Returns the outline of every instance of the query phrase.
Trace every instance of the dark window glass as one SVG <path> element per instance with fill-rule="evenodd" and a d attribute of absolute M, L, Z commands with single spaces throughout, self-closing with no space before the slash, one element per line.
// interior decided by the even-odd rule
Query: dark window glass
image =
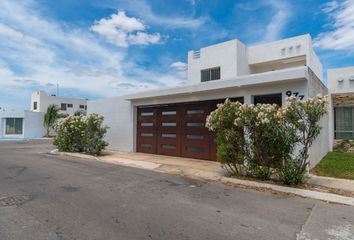
<path fill-rule="evenodd" d="M 141 123 L 141 126 L 144 127 L 149 127 L 153 126 L 153 123 L 148 123 L 150 122 L 146 123 Z"/>
<path fill-rule="evenodd" d="M 176 123 L 174 122 L 164 122 L 163 121 L 162 126 L 169 127 L 175 127 L 176 125 Z"/>
<path fill-rule="evenodd" d="M 161 113 L 163 114 L 161 115 L 176 115 L 176 111 L 165 111 Z"/>
<path fill-rule="evenodd" d="M 175 145 L 169 144 L 171 145 L 162 145 L 162 149 L 171 150 L 172 150 L 176 149 L 176 145 Z"/>
<path fill-rule="evenodd" d="M 188 139 L 195 140 L 203 140 L 204 138 L 204 136 L 202 135 L 186 135 L 187 140 Z"/>
<path fill-rule="evenodd" d="M 190 115 L 200 114 L 204 114 L 204 110 L 187 110 L 187 114 Z"/>
<path fill-rule="evenodd" d="M 354 137 L 354 108 L 352 107 L 336 107 L 334 110 L 334 114 L 335 122 L 334 120 L 335 139 L 353 139 Z"/>
<path fill-rule="evenodd" d="M 162 134 L 162 137 L 165 138 L 176 138 L 176 134 Z"/>
<path fill-rule="evenodd" d="M 6 128 L 5 133 L 9 135 L 21 135 L 23 132 L 23 118 L 6 118 Z"/>
<path fill-rule="evenodd" d="M 215 67 L 217 68 L 213 68 L 201 70 L 201 82 L 203 82 L 215 80 L 219 80 L 220 78 L 220 67 Z"/>
<path fill-rule="evenodd" d="M 155 114 L 152 112 L 141 112 L 141 116 L 152 116 Z"/>
<path fill-rule="evenodd" d="M 67 104 L 68 109 L 69 108 L 73 108 L 73 104 Z"/>
<path fill-rule="evenodd" d="M 141 144 L 141 147 L 144 148 L 152 148 L 152 144 Z"/>
<path fill-rule="evenodd" d="M 254 96 L 254 104 L 277 104 L 278 106 L 282 106 L 282 94 L 280 93 L 278 94 L 274 94 L 264 95 Z"/>
<path fill-rule="evenodd" d="M 61 110 L 65 111 L 66 109 L 67 111 L 67 104 L 63 103 L 61 103 Z"/>
<path fill-rule="evenodd" d="M 201 147 L 186 147 L 186 150 L 190 152 L 194 152 L 201 153 L 203 152 L 203 148 Z"/>
<path fill-rule="evenodd" d="M 80 110 L 81 109 L 85 109 L 85 105 L 79 105 Z"/>
<path fill-rule="evenodd" d="M 144 137 L 153 137 L 153 133 L 141 133 L 141 136 Z"/>
<path fill-rule="evenodd" d="M 203 127 L 206 125 L 202 122 L 188 122 L 187 125 L 187 127 Z"/>
<path fill-rule="evenodd" d="M 33 110 L 37 110 L 37 102 L 33 102 Z"/>

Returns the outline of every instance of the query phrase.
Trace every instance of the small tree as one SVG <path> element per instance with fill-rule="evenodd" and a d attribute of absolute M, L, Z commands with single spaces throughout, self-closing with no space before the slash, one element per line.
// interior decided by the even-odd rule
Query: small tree
<path fill-rule="evenodd" d="M 304 178 L 310 163 L 309 162 L 309 149 L 320 133 L 322 128 L 320 122 L 323 116 L 327 114 L 328 110 L 327 105 L 328 101 L 326 96 L 317 95 L 315 98 L 309 98 L 300 102 L 294 97 L 287 98 L 288 104 L 284 111 L 284 117 L 287 124 L 285 125 L 289 131 L 295 131 L 296 137 L 293 144 L 299 148 L 299 153 L 291 159 L 283 164 L 283 165 L 279 170 L 279 176 L 287 184 L 291 185 L 300 183 Z"/>
<path fill-rule="evenodd" d="M 243 105 L 238 102 L 231 102 L 228 98 L 224 104 L 219 104 L 216 110 L 214 111 L 208 116 L 206 125 L 209 129 L 216 132 L 217 154 L 217 159 L 228 172 L 233 175 L 244 175 L 244 162 L 246 158 L 245 155 L 245 139 L 243 131 L 243 126 L 239 125 L 237 127 L 234 123 L 235 119 L 239 119 L 242 115 L 243 111 L 242 109 Z"/>
<path fill-rule="evenodd" d="M 47 133 L 46 131 L 46 136 L 49 137 L 50 133 L 50 129 L 53 129 L 54 125 L 59 118 L 64 117 L 64 115 L 62 114 L 60 114 L 60 109 L 57 105 L 53 104 L 48 107 L 46 112 L 44 116 L 44 127 L 46 127 Z"/>
<path fill-rule="evenodd" d="M 56 135 L 54 139 L 53 144 L 58 147 L 59 151 L 78 152 L 84 152 L 95 155 L 99 155 L 101 152 L 108 144 L 103 140 L 107 131 L 108 126 L 103 126 L 103 117 L 96 114 L 91 114 L 87 116 L 71 116 L 58 120 L 55 126 Z"/>
<path fill-rule="evenodd" d="M 104 118 L 101 116 L 97 114 L 89 114 L 85 119 L 85 124 L 86 126 L 85 131 L 85 135 L 84 143 L 85 141 L 85 146 L 84 148 L 87 153 L 95 155 L 100 155 L 101 151 L 109 144 L 107 142 L 103 140 L 107 131 L 108 127 L 107 126 L 103 126 L 103 122 Z"/>

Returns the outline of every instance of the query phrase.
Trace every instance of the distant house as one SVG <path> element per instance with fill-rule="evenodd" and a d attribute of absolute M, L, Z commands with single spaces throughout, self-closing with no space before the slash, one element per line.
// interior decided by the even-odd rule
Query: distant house
<path fill-rule="evenodd" d="M 54 104 L 60 107 L 62 113 L 70 115 L 72 115 L 77 111 L 81 111 L 86 114 L 87 108 L 87 100 L 85 99 L 77 99 L 73 98 L 61 97 L 53 95 L 48 95 L 43 91 L 37 91 L 32 93 L 31 100 L 31 111 L 36 112 L 46 112 L 48 107 L 53 104 Z"/>
<path fill-rule="evenodd" d="M 212 160 L 216 160 L 216 146 L 213 133 L 208 131 L 205 125 L 207 115 L 216 108 L 217 104 L 223 102 L 227 98 L 249 104 L 266 103 L 284 105 L 287 96 L 294 96 L 301 100 L 313 97 L 319 94 L 325 95 L 332 92 L 333 103 L 330 107 L 330 114 L 322 119 L 321 124 L 323 129 L 320 135 L 314 143 L 310 151 L 310 162 L 313 167 L 332 147 L 335 132 L 335 138 L 353 137 L 354 101 L 354 68 L 339 70 L 330 70 L 328 78 L 329 84 L 329 90 L 323 82 L 323 70 L 322 65 L 313 49 L 310 35 L 303 35 L 295 37 L 248 47 L 237 39 L 202 48 L 198 50 L 188 52 L 188 81 L 185 86 L 138 93 L 130 95 L 92 101 L 88 101 L 88 113 L 94 112 L 105 116 L 105 123 L 110 127 L 106 139 L 112 149 Z"/>
<path fill-rule="evenodd" d="M 43 91 L 37 91 L 32 93 L 31 102 L 31 110 L 27 110 L 18 112 L 12 111 L 8 111 L 0 110 L 0 139 L 23 139 L 40 138 L 44 136 L 46 132 L 43 122 L 45 113 L 48 107 L 52 104 L 58 105 L 61 109 L 61 113 L 65 114 L 72 115 L 77 111 L 81 111 L 86 114 L 87 108 L 87 100 L 83 99 L 67 98 L 65 97 L 49 96 Z"/>

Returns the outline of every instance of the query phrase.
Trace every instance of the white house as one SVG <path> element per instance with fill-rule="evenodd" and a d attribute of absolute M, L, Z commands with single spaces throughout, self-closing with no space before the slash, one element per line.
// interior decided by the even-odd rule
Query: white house
<path fill-rule="evenodd" d="M 53 104 L 54 104 L 60 107 L 61 111 L 61 113 L 65 113 L 69 115 L 73 115 L 76 111 L 81 111 L 85 113 L 86 113 L 87 109 L 87 99 L 77 99 L 73 98 L 61 97 L 54 95 L 48 95 L 43 91 L 37 91 L 32 93 L 31 100 L 31 111 L 36 112 L 46 112 L 48 107 Z"/>
<path fill-rule="evenodd" d="M 331 114 L 333 121 L 331 125 L 332 139 L 344 139 L 349 138 L 354 139 L 354 67 L 349 67 L 345 68 L 333 69 L 328 70 L 327 76 L 329 92 L 331 93 L 331 99 L 332 103 Z"/>
<path fill-rule="evenodd" d="M 53 104 L 58 105 L 61 109 L 61 113 L 65 113 L 69 115 L 73 115 L 77 111 L 81 111 L 86 113 L 87 107 L 87 100 L 81 99 L 68 98 L 53 96 L 48 96 L 45 92 L 41 91 L 37 91 L 32 93 L 31 104 L 31 110 L 29 111 L 27 110 L 19 112 L 11 111 L 0 111 L 0 139 L 24 139 L 39 138 L 43 137 L 46 133 L 46 129 L 44 127 L 44 116 L 47 109 L 49 105 Z"/>
<path fill-rule="evenodd" d="M 138 93 L 130 95 L 92 101 L 88 101 L 88 113 L 97 113 L 105 116 L 105 122 L 110 128 L 107 135 L 107 139 L 112 149 L 178 156 L 212 160 L 216 160 L 216 147 L 213 134 L 205 126 L 206 116 L 215 109 L 217 104 L 229 98 L 246 103 L 276 103 L 280 105 L 285 104 L 285 97 L 293 95 L 300 99 L 304 99 L 315 96 L 319 93 L 323 95 L 328 94 L 328 88 L 322 83 L 323 75 L 322 66 L 312 47 L 311 35 L 303 35 L 296 37 L 254 46 L 247 46 L 238 40 L 229 41 L 188 52 L 188 81 L 185 86 Z M 311 150 L 310 160 L 313 167 L 332 147 L 329 134 L 330 126 L 327 115 L 322 121 L 323 130 Z"/>

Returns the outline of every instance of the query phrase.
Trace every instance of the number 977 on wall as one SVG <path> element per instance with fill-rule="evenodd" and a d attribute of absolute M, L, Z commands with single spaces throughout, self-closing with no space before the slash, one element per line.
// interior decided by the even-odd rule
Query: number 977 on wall
<path fill-rule="evenodd" d="M 294 96 L 300 99 L 301 100 L 303 100 L 305 96 L 300 94 L 299 93 L 299 92 L 286 91 L 286 96 L 289 97 Z"/>

